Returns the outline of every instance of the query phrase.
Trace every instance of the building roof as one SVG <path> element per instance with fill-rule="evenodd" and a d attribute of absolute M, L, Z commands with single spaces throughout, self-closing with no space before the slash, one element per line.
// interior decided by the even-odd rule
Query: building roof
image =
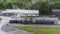
<path fill-rule="evenodd" d="M 60 11 L 60 9 L 52 9 L 52 11 Z"/>
<path fill-rule="evenodd" d="M 39 10 L 28 10 L 16 9 L 8 9 L 5 11 L 2 12 L 8 13 L 12 12 L 11 13 L 13 12 L 20 13 L 39 13 Z"/>

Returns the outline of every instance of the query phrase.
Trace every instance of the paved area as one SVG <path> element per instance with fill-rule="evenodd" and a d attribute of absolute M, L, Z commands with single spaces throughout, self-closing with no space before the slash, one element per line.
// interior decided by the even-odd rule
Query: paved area
<path fill-rule="evenodd" d="M 14 28 L 7 24 L 5 25 L 3 25 L 1 29 L 6 32 L 9 32 L 15 34 L 33 34 L 22 30 L 21 30 Z"/>
<path fill-rule="evenodd" d="M 7 24 L 8 21 L 10 18 L 7 17 L 8 18 L 0 16 L 0 18 L 2 18 L 2 21 L 0 22 L 0 34 L 10 34 L 10 33 L 2 31 L 1 28 L 4 24 Z M 3 21 L 5 21 L 3 22 Z M 6 18 L 6 19 L 5 18 Z M 7 21 L 7 22 L 6 21 Z M 4 23 L 5 22 L 5 23 Z"/>

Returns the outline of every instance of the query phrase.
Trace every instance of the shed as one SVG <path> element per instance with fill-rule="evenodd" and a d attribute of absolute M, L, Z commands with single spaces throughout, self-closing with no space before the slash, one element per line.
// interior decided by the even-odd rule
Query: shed
<path fill-rule="evenodd" d="M 52 15 L 56 17 L 60 17 L 60 9 L 52 9 Z"/>

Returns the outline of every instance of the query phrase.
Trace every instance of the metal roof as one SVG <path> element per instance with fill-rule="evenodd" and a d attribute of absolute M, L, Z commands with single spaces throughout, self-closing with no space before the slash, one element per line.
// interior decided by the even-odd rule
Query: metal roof
<path fill-rule="evenodd" d="M 60 9 L 52 9 L 52 11 L 60 11 Z"/>
<path fill-rule="evenodd" d="M 2 12 L 5 13 L 15 13 L 13 12 L 18 13 L 39 13 L 39 10 L 27 10 L 15 9 L 8 9 L 5 11 Z"/>

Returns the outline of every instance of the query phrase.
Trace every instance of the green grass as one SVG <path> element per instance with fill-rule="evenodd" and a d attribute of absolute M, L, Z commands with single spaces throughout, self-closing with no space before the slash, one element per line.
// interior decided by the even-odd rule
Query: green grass
<path fill-rule="evenodd" d="M 2 19 L 3 18 L 0 18 L 0 22 Z"/>
<path fill-rule="evenodd" d="M 34 16 L 21 16 L 21 18 L 34 18 Z"/>
<path fill-rule="evenodd" d="M 49 27 L 45 28 L 39 27 L 34 27 L 22 26 L 16 26 L 14 27 L 28 32 L 32 32 L 34 34 L 60 34 L 60 28 L 53 28 Z"/>

